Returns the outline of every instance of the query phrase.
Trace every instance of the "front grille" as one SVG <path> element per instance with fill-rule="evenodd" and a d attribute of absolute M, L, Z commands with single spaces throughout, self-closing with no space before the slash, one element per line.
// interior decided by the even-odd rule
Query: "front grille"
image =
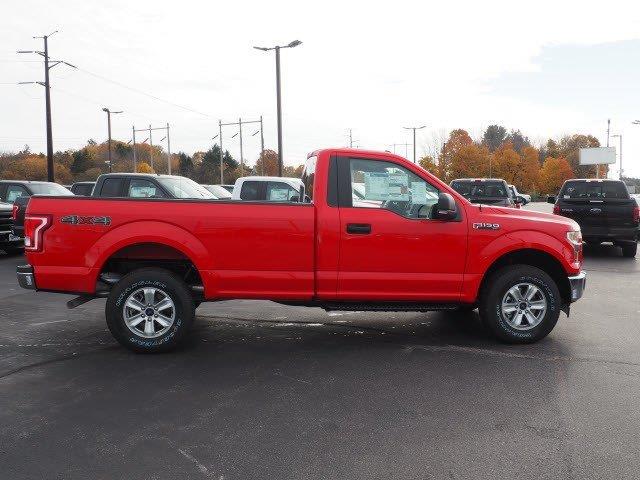
<path fill-rule="evenodd" d="M 12 214 L 11 212 L 0 212 L 0 232 L 5 232 L 10 231 L 13 225 L 13 221 Z"/>

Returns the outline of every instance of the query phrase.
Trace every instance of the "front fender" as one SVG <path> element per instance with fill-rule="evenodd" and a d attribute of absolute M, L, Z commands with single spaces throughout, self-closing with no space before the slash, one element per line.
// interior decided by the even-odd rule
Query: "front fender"
<path fill-rule="evenodd" d="M 563 267 L 568 274 L 572 274 L 576 271 L 572 266 L 574 252 L 568 243 L 561 241 L 555 237 L 543 232 L 532 230 L 518 230 L 506 233 L 494 239 L 488 243 L 480 250 L 476 256 L 470 258 L 471 262 L 468 266 L 468 271 L 475 273 L 485 272 L 495 260 L 504 255 L 518 250 L 527 249 L 540 250 L 552 256 L 561 263 Z"/>
<path fill-rule="evenodd" d="M 493 263 L 505 255 L 521 250 L 535 250 L 543 252 L 557 260 L 568 275 L 576 275 L 580 269 L 573 264 L 574 252 L 570 245 L 549 234 L 533 230 L 518 230 L 503 234 L 485 243 L 471 241 L 462 296 L 463 302 L 476 302 L 480 285 L 484 276 Z M 481 243 L 477 250 L 473 250 L 473 244 Z"/>

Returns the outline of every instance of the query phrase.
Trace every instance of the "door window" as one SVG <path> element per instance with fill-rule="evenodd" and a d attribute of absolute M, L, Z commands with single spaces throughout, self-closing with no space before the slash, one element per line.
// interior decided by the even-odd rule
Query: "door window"
<path fill-rule="evenodd" d="M 431 218 L 431 210 L 438 200 L 439 190 L 423 179 L 401 166 L 386 161 L 350 159 L 351 200 L 353 207 L 386 209 L 409 218 Z"/>
<path fill-rule="evenodd" d="M 246 181 L 242 183 L 240 195 L 240 199 L 249 201 L 256 200 L 260 200 L 259 189 L 259 182 L 253 181 Z"/>
<path fill-rule="evenodd" d="M 135 179 L 131 179 L 129 186 L 128 197 L 135 198 L 163 198 L 162 192 L 160 191 L 158 186 L 152 182 L 147 180 Z"/>
<path fill-rule="evenodd" d="M 283 182 L 267 182 L 266 195 L 267 201 L 279 201 L 283 202 L 290 201 L 293 196 L 298 196 L 299 192 L 294 188 L 288 184 Z"/>
<path fill-rule="evenodd" d="M 13 203 L 16 198 L 24 196 L 30 196 L 26 189 L 19 185 L 9 185 L 7 189 L 6 196 L 6 203 Z"/>
<path fill-rule="evenodd" d="M 100 197 L 121 197 L 122 179 L 120 178 L 106 178 L 102 184 L 100 192 Z"/>

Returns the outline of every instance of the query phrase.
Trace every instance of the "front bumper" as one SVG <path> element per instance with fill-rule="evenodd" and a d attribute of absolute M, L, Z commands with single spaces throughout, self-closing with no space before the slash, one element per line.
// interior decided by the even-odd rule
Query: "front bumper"
<path fill-rule="evenodd" d="M 32 265 L 20 265 L 16 267 L 16 273 L 19 285 L 23 288 L 32 290 L 36 290 L 36 286 L 34 272 Z"/>
<path fill-rule="evenodd" d="M 585 289 L 586 285 L 586 271 L 582 271 L 577 275 L 568 277 L 570 287 L 571 295 L 571 302 L 574 302 L 581 298 Z"/>

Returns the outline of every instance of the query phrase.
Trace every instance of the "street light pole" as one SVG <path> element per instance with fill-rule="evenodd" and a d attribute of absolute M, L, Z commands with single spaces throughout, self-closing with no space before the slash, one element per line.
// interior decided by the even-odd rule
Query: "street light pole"
<path fill-rule="evenodd" d="M 101 110 L 107 113 L 108 125 L 108 157 L 109 169 L 109 173 L 112 173 L 112 159 L 111 138 L 111 114 L 119 114 L 124 112 L 122 111 L 116 111 L 112 112 L 106 107 Z"/>
<path fill-rule="evenodd" d="M 271 47 L 260 47 L 254 46 L 255 49 L 266 51 L 275 50 L 276 70 L 277 120 L 278 152 L 278 168 L 279 176 L 282 177 L 283 163 L 282 129 L 281 89 L 280 60 L 280 49 L 285 48 L 293 48 L 302 44 L 302 42 L 298 40 L 294 40 L 287 45 Z"/>
<path fill-rule="evenodd" d="M 416 130 L 418 130 L 422 129 L 426 127 L 426 125 L 423 125 L 419 127 L 403 127 L 404 129 L 409 130 L 413 130 L 413 159 L 414 165 L 416 162 Z"/>

